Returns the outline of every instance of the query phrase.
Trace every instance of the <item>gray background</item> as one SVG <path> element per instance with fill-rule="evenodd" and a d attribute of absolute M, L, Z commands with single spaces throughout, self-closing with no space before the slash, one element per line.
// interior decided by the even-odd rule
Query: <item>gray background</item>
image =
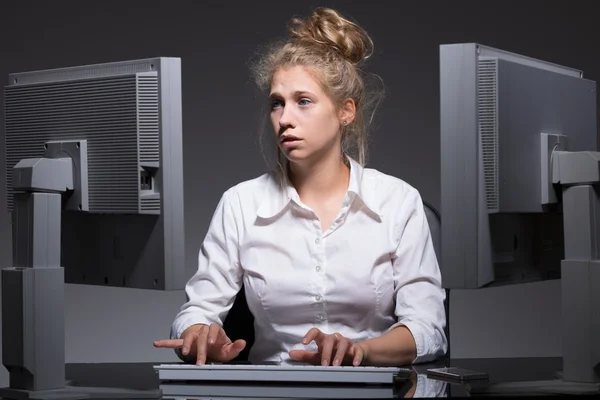
<path fill-rule="evenodd" d="M 8 73 L 156 56 L 182 57 L 183 91 L 184 165 L 187 274 L 191 275 L 195 268 L 196 254 L 220 195 L 230 186 L 263 173 L 268 168 L 257 147 L 259 111 L 265 100 L 256 96 L 247 63 L 258 46 L 285 34 L 285 23 L 293 14 L 305 14 L 317 6 L 332 6 L 361 23 L 374 38 L 376 54 L 366 69 L 383 77 L 388 95 L 378 111 L 376 132 L 371 139 L 369 166 L 401 178 L 418 188 L 424 198 L 439 208 L 439 88 L 438 52 L 440 43 L 474 42 L 585 70 L 586 77 L 597 80 L 600 74 L 600 35 L 595 26 L 593 2 L 564 2 L 551 5 L 546 1 L 455 1 L 443 1 L 355 1 L 299 2 L 271 1 L 230 3 L 211 1 L 156 1 L 45 2 L 15 1 L 0 4 L 0 80 L 6 85 Z M 96 362 L 175 361 L 172 351 L 154 349 L 151 341 L 167 336 L 172 319 L 185 298 L 183 291 L 161 292 L 76 285 L 66 285 L 66 362 Z M 453 291 L 451 306 L 451 334 L 454 357 L 540 357 L 561 355 L 560 326 L 560 282 L 552 281 L 471 291 Z M 8 267 L 12 261 L 9 216 L 5 211 L 6 189 L 0 186 L 0 265 Z M 0 143 L 0 176 L 5 177 L 4 139 Z M 0 384 L 6 385 L 6 371 L 0 367 Z M 4 114 L 2 110 L 0 126 L 4 126 Z"/>

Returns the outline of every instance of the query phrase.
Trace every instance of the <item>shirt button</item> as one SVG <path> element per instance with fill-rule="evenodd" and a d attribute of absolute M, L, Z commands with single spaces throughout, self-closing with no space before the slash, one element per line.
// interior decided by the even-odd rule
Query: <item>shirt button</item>
<path fill-rule="evenodd" d="M 321 241 L 320 238 L 316 238 L 315 241 L 316 244 L 319 245 Z"/>
<path fill-rule="evenodd" d="M 317 317 L 319 321 L 323 321 L 324 320 L 324 316 L 322 315 L 318 315 Z"/>
<path fill-rule="evenodd" d="M 316 266 L 316 271 L 319 272 L 321 271 L 321 267 L 320 266 Z"/>
<path fill-rule="evenodd" d="M 321 301 L 322 297 L 319 295 L 318 295 L 315 297 L 316 301 Z"/>

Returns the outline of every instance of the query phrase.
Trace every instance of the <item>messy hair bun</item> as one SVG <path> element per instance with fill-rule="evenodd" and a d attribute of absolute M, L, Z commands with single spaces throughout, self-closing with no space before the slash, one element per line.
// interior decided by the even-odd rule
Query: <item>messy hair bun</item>
<path fill-rule="evenodd" d="M 323 8 L 318 8 L 311 16 L 306 19 L 294 18 L 289 22 L 288 27 L 291 38 L 310 45 L 310 42 L 336 50 L 348 61 L 354 64 L 358 64 L 362 61 L 367 59 L 371 56 L 373 49 L 373 42 L 365 30 L 356 24 L 344 18 L 335 10 Z"/>
<path fill-rule="evenodd" d="M 268 47 L 265 53 L 261 54 L 253 65 L 254 79 L 261 90 L 269 90 L 275 72 L 283 67 L 302 66 L 310 70 L 316 78 L 325 93 L 340 110 L 347 99 L 353 99 L 356 107 L 354 119 L 349 125 L 340 125 L 342 153 L 355 159 L 364 167 L 367 156 L 367 129 L 370 124 L 375 108 L 383 96 L 383 89 L 373 90 L 365 84 L 369 76 L 364 73 L 361 63 L 373 55 L 373 42 L 365 30 L 355 23 L 343 17 L 335 10 L 326 8 L 318 8 L 308 18 L 293 18 L 288 22 L 289 37 Z M 285 178 L 287 174 L 287 161 L 277 145 L 277 167 Z M 380 79 L 373 80 L 381 83 Z"/>

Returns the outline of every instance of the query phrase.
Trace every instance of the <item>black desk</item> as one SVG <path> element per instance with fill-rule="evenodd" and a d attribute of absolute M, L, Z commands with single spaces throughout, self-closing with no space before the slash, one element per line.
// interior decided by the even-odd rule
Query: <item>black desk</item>
<path fill-rule="evenodd" d="M 162 397 L 165 399 L 181 399 L 248 398 L 252 397 L 263 398 L 317 398 L 346 399 L 403 398 L 407 393 L 411 398 L 414 393 L 419 397 L 446 397 L 450 394 L 454 396 L 465 396 L 467 392 L 456 385 L 450 385 L 445 382 L 427 379 L 425 372 L 416 371 L 411 380 L 399 380 L 397 385 L 392 386 L 364 385 L 307 385 L 302 383 L 295 387 L 289 384 L 257 384 L 209 383 L 197 386 L 170 384 L 171 390 L 165 388 L 163 391 L 173 393 Z M 157 363 L 140 363 L 138 364 L 68 364 L 66 371 L 67 378 L 74 381 L 77 385 L 84 386 L 124 387 L 141 390 L 150 390 L 161 386 L 153 367 Z M 436 364 L 424 364 L 418 367 L 429 368 L 443 365 L 441 362 Z M 183 385 L 185 392 L 178 391 Z"/>
<path fill-rule="evenodd" d="M 160 382 L 152 366 L 160 363 L 115 363 L 113 364 L 66 364 L 66 377 L 78 386 L 105 387 L 113 387 L 143 390 L 158 389 Z M 555 378 L 555 374 L 561 367 L 561 358 L 524 358 L 522 359 L 458 359 L 450 361 L 450 365 L 489 373 L 489 384 L 512 382 L 551 380 Z M 468 386 L 432 380 L 426 376 L 426 369 L 442 365 L 438 364 L 421 364 L 413 366 L 416 372 L 417 385 L 426 385 L 416 389 L 418 395 L 423 387 L 428 387 L 427 395 L 433 396 L 433 391 L 438 391 L 437 396 L 452 397 L 476 396 L 482 390 L 473 390 Z M 360 388 L 353 392 L 356 398 L 361 398 L 361 392 L 364 398 L 394 398 L 393 389 L 371 390 Z M 278 391 L 286 395 L 278 398 L 293 398 L 302 390 L 307 390 L 308 384 L 296 389 L 297 394 L 294 394 L 294 388 L 287 385 Z M 223 385 L 223 392 L 219 393 L 218 385 L 212 385 L 211 389 L 213 398 L 225 395 L 227 391 L 231 391 L 231 384 Z M 409 394 L 415 391 L 409 381 L 408 386 L 395 388 L 396 396 L 404 397 L 403 393 L 410 391 Z M 323 397 L 336 398 L 331 388 L 322 389 Z M 247 393 L 245 397 L 249 398 L 254 391 L 251 386 L 246 385 Z M 339 392 L 343 395 L 337 398 L 348 398 L 347 392 Z M 163 399 L 171 399 L 175 396 L 164 396 Z M 256 390 L 260 390 L 261 386 L 255 386 Z M 186 399 L 195 398 L 186 395 Z M 314 390 L 320 389 L 315 385 Z M 276 386 L 273 393 L 277 393 Z"/>

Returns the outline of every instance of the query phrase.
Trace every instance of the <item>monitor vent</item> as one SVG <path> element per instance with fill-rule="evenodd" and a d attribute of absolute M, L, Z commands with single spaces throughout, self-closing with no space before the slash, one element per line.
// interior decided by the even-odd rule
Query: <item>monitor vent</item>
<path fill-rule="evenodd" d="M 158 94 L 158 80 L 156 74 L 150 75 L 144 75 L 140 74 L 138 77 L 138 125 L 139 139 L 140 163 L 159 163 L 159 117 Z"/>
<path fill-rule="evenodd" d="M 497 59 L 480 59 L 478 63 L 478 109 L 479 131 L 481 149 L 481 154 L 483 158 L 484 175 L 485 183 L 487 206 L 489 212 L 497 212 L 499 208 L 498 169 L 498 116 L 497 67 Z"/>
<path fill-rule="evenodd" d="M 160 211 L 160 205 L 161 207 L 160 198 L 146 199 L 142 198 L 140 201 L 140 211 L 147 212 L 145 213 L 150 213 L 156 211 Z"/>
<path fill-rule="evenodd" d="M 97 78 L 85 80 L 6 86 L 6 138 L 8 209 L 12 210 L 12 168 L 20 159 L 42 157 L 44 153 L 43 142 L 50 140 L 65 140 L 88 139 L 88 171 L 89 211 L 97 213 L 137 213 L 139 209 L 139 186 L 137 98 L 136 75 Z"/>
<path fill-rule="evenodd" d="M 102 77 L 113 77 L 119 75 L 133 75 L 137 73 L 152 71 L 156 68 L 152 60 L 141 60 L 137 61 L 113 63 L 63 68 L 32 72 L 17 73 L 9 75 L 11 84 L 26 85 L 44 83 L 52 83 L 62 81 L 92 79 Z"/>

